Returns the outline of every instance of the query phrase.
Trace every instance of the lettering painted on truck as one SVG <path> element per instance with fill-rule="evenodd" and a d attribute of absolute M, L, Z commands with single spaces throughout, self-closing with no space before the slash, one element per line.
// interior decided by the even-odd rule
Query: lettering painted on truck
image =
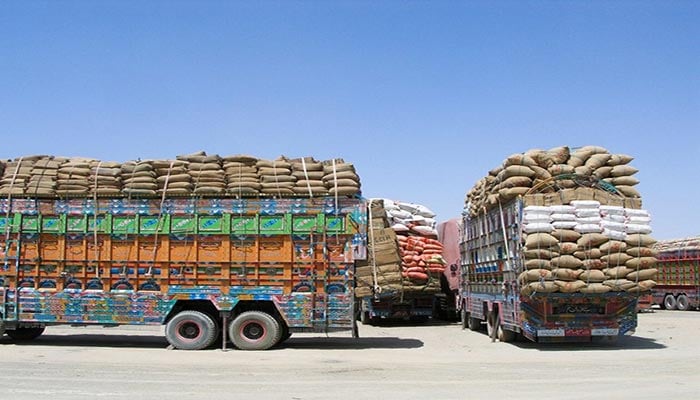
<path fill-rule="evenodd" d="M 203 228 L 208 228 L 214 226 L 219 221 L 212 219 L 206 219 L 202 225 Z"/>
<path fill-rule="evenodd" d="M 539 329 L 541 330 L 537 330 L 537 336 L 540 337 L 561 337 L 565 336 L 565 332 L 564 329 Z"/>
<path fill-rule="evenodd" d="M 278 224 L 282 220 L 280 219 L 268 219 L 263 225 L 264 228 L 270 228 Z"/>
<path fill-rule="evenodd" d="M 591 330 L 591 335 L 594 336 L 617 336 L 619 333 L 619 329 L 615 328 L 597 328 Z"/>

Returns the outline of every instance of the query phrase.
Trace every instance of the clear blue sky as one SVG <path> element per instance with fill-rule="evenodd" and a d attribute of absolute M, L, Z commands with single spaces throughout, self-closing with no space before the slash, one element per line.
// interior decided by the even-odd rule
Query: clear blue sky
<path fill-rule="evenodd" d="M 245 153 L 264 158 L 287 156 L 341 157 L 357 165 L 366 197 L 385 197 L 424 204 L 436 211 L 440 220 L 460 215 L 465 194 L 474 183 L 511 153 L 537 148 L 594 144 L 634 156 L 645 207 L 652 212 L 655 237 L 662 239 L 700 234 L 700 181 L 700 1 L 537 1 L 533 2 L 349 1 L 119 1 L 2 1 L 0 13 L 0 158 L 42 153 L 123 161 L 139 158 L 167 158 L 198 150 L 225 155 Z"/>

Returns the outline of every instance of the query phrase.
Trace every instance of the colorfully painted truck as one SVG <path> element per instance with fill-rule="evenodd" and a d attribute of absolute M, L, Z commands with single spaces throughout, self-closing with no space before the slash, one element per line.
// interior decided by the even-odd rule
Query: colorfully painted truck
<path fill-rule="evenodd" d="M 526 250 L 522 243 L 524 228 L 523 210 L 528 203 L 527 196 L 496 208 L 475 218 L 465 218 L 464 241 L 461 246 L 462 254 L 463 282 L 461 292 L 461 316 L 463 327 L 477 331 L 485 321 L 489 336 L 504 341 L 513 341 L 517 334 L 538 342 L 587 341 L 598 338 L 613 339 L 621 335 L 634 333 L 637 323 L 636 305 L 639 293 L 635 291 L 617 290 L 607 290 L 603 293 L 595 293 L 586 291 L 566 292 L 557 291 L 543 280 L 539 289 L 540 282 L 524 283 L 521 276 L 526 270 Z M 571 285 L 569 281 L 555 281 L 551 284 Z"/>
<path fill-rule="evenodd" d="M 653 302 L 668 310 L 679 310 L 684 311 L 692 309 L 700 309 L 700 238 L 696 237 L 676 240 L 660 241 L 653 246 L 657 252 L 658 266 L 657 285 L 653 290 Z"/>
<path fill-rule="evenodd" d="M 484 322 L 492 340 L 510 341 L 520 335 L 537 342 L 589 341 L 601 339 L 614 340 L 620 336 L 633 333 L 637 325 L 637 299 L 648 295 L 656 284 L 656 261 L 650 224 L 651 215 L 641 207 L 641 197 L 635 186 L 640 182 L 634 175 L 639 171 L 629 164 L 634 158 L 625 154 L 614 154 L 599 146 L 568 147 L 560 146 L 548 150 L 534 149 L 508 156 L 501 165 L 493 169 L 467 193 L 463 215 L 463 233 L 460 245 L 462 278 L 458 302 L 463 328 L 478 330 Z"/>
<path fill-rule="evenodd" d="M 285 340 L 294 332 L 326 332 L 352 329 L 354 325 L 353 267 L 355 259 L 365 257 L 366 225 L 366 202 L 358 197 L 288 198 L 237 198 L 198 197 L 160 199 L 114 198 L 39 199 L 18 197 L 0 199 L 0 331 L 17 340 L 28 340 L 40 336 L 47 325 L 164 325 L 167 341 L 177 349 L 203 349 L 211 346 L 223 335 L 223 343 L 229 338 L 238 349 L 256 350 L 269 348 Z"/>

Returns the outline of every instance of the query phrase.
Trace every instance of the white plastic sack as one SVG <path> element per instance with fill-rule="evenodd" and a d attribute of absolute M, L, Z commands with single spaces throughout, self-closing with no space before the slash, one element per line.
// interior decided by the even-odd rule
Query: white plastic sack
<path fill-rule="evenodd" d="M 633 216 L 629 217 L 628 222 L 632 224 L 643 224 L 648 225 L 651 221 L 651 217 L 647 216 Z"/>
<path fill-rule="evenodd" d="M 408 219 L 412 217 L 414 215 L 410 213 L 410 212 L 397 208 L 395 209 L 391 209 L 387 210 L 387 214 L 391 217 L 402 219 Z"/>
<path fill-rule="evenodd" d="M 623 232 L 607 229 L 603 229 L 603 235 L 604 235 L 609 238 L 615 240 L 623 241 L 627 238 L 627 233 L 623 231 Z"/>
<path fill-rule="evenodd" d="M 576 217 L 575 214 L 571 213 L 556 213 L 551 215 L 551 219 L 554 221 L 576 221 Z"/>
<path fill-rule="evenodd" d="M 623 223 L 627 222 L 627 218 L 623 215 L 605 215 L 607 216 L 603 216 L 602 221 L 606 221 L 613 222 Z"/>
<path fill-rule="evenodd" d="M 576 221 L 580 224 L 600 224 L 600 223 L 603 219 L 599 216 L 593 216 L 589 217 L 576 217 Z"/>
<path fill-rule="evenodd" d="M 556 205 L 548 207 L 554 215 L 555 214 L 563 214 L 574 213 L 576 209 L 576 208 L 570 205 Z"/>
<path fill-rule="evenodd" d="M 548 233 L 552 232 L 554 228 L 553 228 L 552 224 L 546 223 L 534 223 L 530 224 L 525 224 L 523 230 L 527 233 L 533 233 L 544 232 Z"/>
<path fill-rule="evenodd" d="M 542 206 L 526 206 L 523 210 L 524 214 L 530 214 L 528 213 L 539 214 L 550 214 L 551 212 L 550 207 Z"/>
<path fill-rule="evenodd" d="M 552 221 L 552 219 L 549 215 L 537 214 L 529 214 L 523 216 L 523 221 L 526 223 L 548 223 Z"/>
<path fill-rule="evenodd" d="M 650 226 L 645 224 L 627 224 L 625 227 L 627 233 L 630 234 L 648 234 L 652 231 Z"/>
<path fill-rule="evenodd" d="M 577 209 L 575 213 L 577 217 L 585 218 L 590 217 L 596 217 L 600 218 L 601 216 L 599 209 L 595 208 L 585 208 L 583 209 Z"/>
<path fill-rule="evenodd" d="M 398 223 L 395 224 L 390 227 L 396 232 L 407 232 L 410 230 L 406 225 Z"/>
<path fill-rule="evenodd" d="M 638 216 L 640 216 L 645 217 L 643 216 L 649 217 L 651 216 L 649 212 L 647 210 L 641 209 L 632 209 L 626 208 L 625 211 L 625 215 L 629 217 Z"/>
<path fill-rule="evenodd" d="M 605 216 L 612 215 L 624 216 L 625 214 L 625 209 L 620 206 L 616 206 L 602 205 L 601 204 L 600 209 L 601 214 Z"/>
<path fill-rule="evenodd" d="M 604 220 L 600 222 L 601 228 L 602 226 L 604 230 L 605 229 L 621 232 L 625 232 L 626 231 L 626 227 L 625 223 L 608 221 Z"/>
<path fill-rule="evenodd" d="M 593 200 L 575 200 L 570 202 L 570 206 L 571 205 L 577 209 L 577 210 L 587 208 L 596 208 L 596 209 L 600 207 L 600 202 Z"/>
<path fill-rule="evenodd" d="M 601 233 L 602 229 L 600 225 L 598 224 L 577 224 L 574 228 L 574 230 L 580 233 Z"/>
<path fill-rule="evenodd" d="M 556 229 L 571 229 L 575 228 L 578 224 L 576 221 L 555 221 L 550 224 Z"/>

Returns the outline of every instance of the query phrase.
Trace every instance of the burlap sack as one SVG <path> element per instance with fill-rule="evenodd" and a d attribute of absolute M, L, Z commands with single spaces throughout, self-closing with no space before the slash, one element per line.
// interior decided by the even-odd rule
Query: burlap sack
<path fill-rule="evenodd" d="M 633 258 L 627 261 L 624 265 L 628 268 L 635 269 L 644 269 L 651 268 L 655 267 L 657 263 L 657 259 L 654 257 L 636 257 L 638 258 Z"/>
<path fill-rule="evenodd" d="M 551 264 L 553 268 L 562 268 L 575 269 L 579 268 L 583 265 L 581 260 L 571 255 L 561 255 L 563 256 L 556 257 L 551 259 Z"/>
<path fill-rule="evenodd" d="M 593 269 L 583 271 L 579 276 L 579 279 L 583 281 L 588 283 L 593 282 L 604 282 L 607 278 L 604 272 L 600 270 Z"/>
<path fill-rule="evenodd" d="M 555 237 L 550 234 L 546 233 L 537 233 L 533 234 L 527 234 L 525 241 L 525 246 L 528 250 L 530 249 L 551 248 L 557 246 L 559 242 Z"/>
<path fill-rule="evenodd" d="M 634 247 L 649 247 L 656 243 L 655 239 L 649 235 L 645 234 L 628 234 L 625 241 L 629 246 Z"/>
<path fill-rule="evenodd" d="M 650 268 L 644 269 L 638 271 L 634 271 L 626 275 L 626 279 L 637 282 L 638 281 L 651 280 L 655 279 L 658 272 L 657 268 Z"/>
<path fill-rule="evenodd" d="M 588 285 L 584 281 L 580 280 L 570 281 L 555 280 L 554 282 L 558 287 L 558 291 L 562 293 L 573 293 L 577 292 L 581 289 L 586 287 Z"/>
<path fill-rule="evenodd" d="M 655 249 L 647 247 L 632 247 L 626 249 L 626 253 L 633 257 L 656 257 L 658 253 Z"/>

